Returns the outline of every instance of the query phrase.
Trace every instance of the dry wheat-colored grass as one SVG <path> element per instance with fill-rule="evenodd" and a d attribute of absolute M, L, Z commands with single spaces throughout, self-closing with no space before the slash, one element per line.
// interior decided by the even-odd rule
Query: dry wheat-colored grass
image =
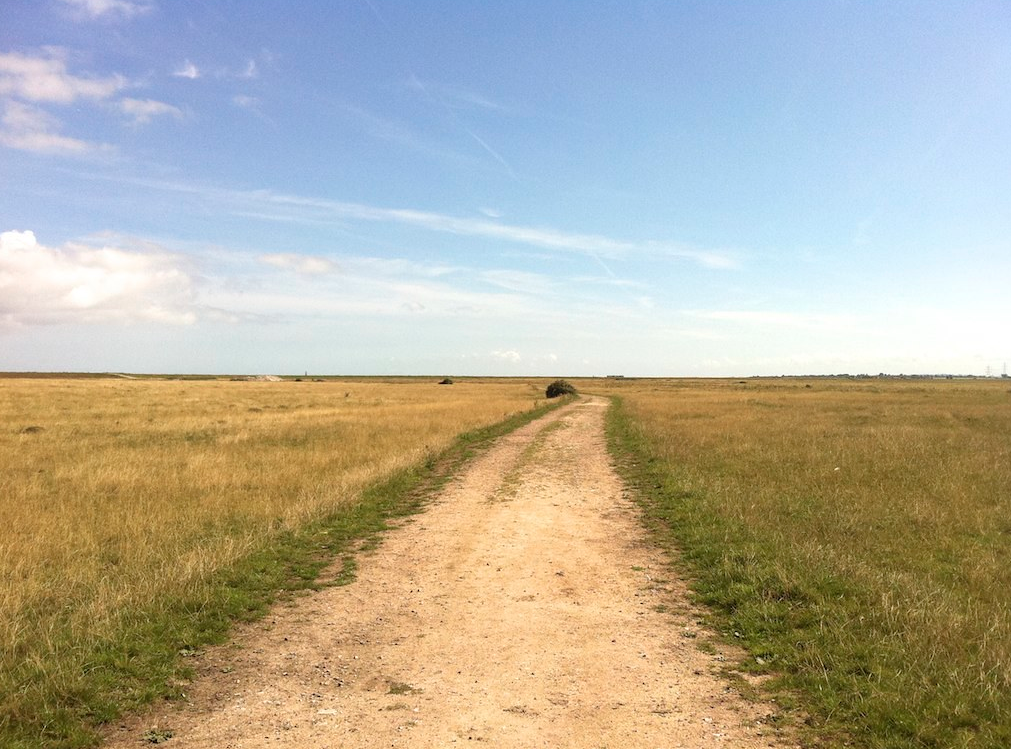
<path fill-rule="evenodd" d="M 751 645 L 762 661 L 793 673 L 792 687 L 806 690 L 819 720 L 846 722 L 870 746 L 1006 746 L 1011 734 L 1011 392 L 1008 381 L 786 380 L 597 382 L 596 389 L 620 395 L 645 460 L 654 460 L 662 513 L 699 573 L 701 595 L 728 613 L 735 636 Z"/>
<path fill-rule="evenodd" d="M 293 529 L 355 501 L 363 488 L 443 450 L 457 435 L 532 408 L 542 389 L 540 382 L 463 380 L 449 388 L 424 381 L 243 382 L 100 379 L 0 379 L 0 714 L 24 709 L 18 698 L 39 686 L 26 681 L 65 680 L 69 686 L 55 691 L 69 694 L 81 659 L 95 641 L 114 636 L 124 617 L 183 595 L 278 532 Z"/>

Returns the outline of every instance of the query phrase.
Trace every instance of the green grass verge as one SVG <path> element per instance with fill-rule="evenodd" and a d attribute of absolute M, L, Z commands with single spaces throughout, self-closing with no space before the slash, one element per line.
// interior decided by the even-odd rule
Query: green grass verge
<path fill-rule="evenodd" d="M 897 590 L 867 584 L 874 574 L 858 576 L 833 563 L 827 546 L 824 560 L 796 552 L 790 538 L 821 522 L 816 508 L 805 518 L 799 509 L 778 533 L 729 510 L 723 494 L 731 484 L 737 493 L 735 467 L 714 456 L 701 477 L 699 468 L 678 460 L 657 443 L 668 436 L 647 431 L 624 409 L 621 397 L 614 397 L 607 417 L 608 441 L 619 471 L 643 508 L 645 522 L 661 544 L 672 551 L 698 601 L 708 608 L 711 626 L 749 654 L 737 669 L 771 675 L 762 690 L 793 714 L 803 742 L 813 746 L 889 749 L 994 748 L 1011 746 L 1008 695 L 968 687 L 961 676 L 973 663 L 951 661 L 909 645 L 917 641 L 916 618 L 891 605 L 889 599 L 902 600 Z M 864 552 L 867 570 L 888 569 L 890 548 L 884 542 Z M 977 605 L 967 600 L 961 617 L 971 617 Z M 928 562 L 934 553 L 928 540 L 921 551 Z M 936 605 L 949 605 L 939 593 Z"/>
<path fill-rule="evenodd" d="M 357 503 L 295 531 L 272 536 L 256 551 L 216 574 L 190 597 L 160 602 L 155 608 L 134 611 L 111 637 L 99 643 L 85 659 L 83 680 L 76 673 L 66 689 L 57 684 L 43 691 L 26 667 L 23 688 L 38 708 L 30 715 L 0 715 L 0 745 L 6 749 L 79 749 L 99 744 L 99 727 L 156 699 L 181 697 L 180 684 L 192 675 L 186 658 L 207 645 L 224 642 L 234 622 L 258 620 L 280 599 L 325 586 L 344 584 L 354 579 L 355 562 L 349 551 L 362 541 L 376 543 L 389 520 L 418 512 L 440 487 L 466 463 L 495 440 L 564 404 L 560 401 L 548 403 L 494 425 L 460 435 L 449 449 L 366 489 Z M 335 578 L 320 582 L 320 572 L 343 557 L 343 569 Z"/>

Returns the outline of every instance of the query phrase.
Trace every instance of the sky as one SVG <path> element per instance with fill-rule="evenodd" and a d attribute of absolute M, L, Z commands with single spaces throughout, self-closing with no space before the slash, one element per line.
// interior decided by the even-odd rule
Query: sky
<path fill-rule="evenodd" d="M 1001 2 L 694 2 L 301 0 L 0 0 L 0 370 L 183 373 L 727 376 L 853 373 L 1001 373 L 1011 353 L 1011 5 Z"/>

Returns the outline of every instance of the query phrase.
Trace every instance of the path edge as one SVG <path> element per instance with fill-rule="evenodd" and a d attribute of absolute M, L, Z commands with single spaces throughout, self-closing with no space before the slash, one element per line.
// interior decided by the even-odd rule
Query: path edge
<path fill-rule="evenodd" d="M 499 422 L 458 435 L 447 448 L 362 489 L 356 502 L 301 527 L 281 534 L 213 576 L 211 598 L 178 602 L 171 622 L 151 622 L 122 642 L 115 643 L 102 664 L 113 684 L 103 693 L 71 709 L 64 708 L 55 728 L 63 735 L 37 733 L 35 742 L 26 738 L 16 749 L 76 749 L 104 745 L 121 721 L 141 715 L 158 701 L 175 702 L 186 699 L 186 685 L 196 677 L 202 648 L 228 643 L 237 626 L 264 620 L 276 606 L 324 588 L 349 584 L 355 579 L 358 552 L 376 548 L 394 521 L 423 511 L 453 476 L 492 447 L 501 438 L 576 401 L 579 396 L 565 396 L 515 414 Z M 159 642 L 138 657 L 135 644 L 146 636 Z"/>

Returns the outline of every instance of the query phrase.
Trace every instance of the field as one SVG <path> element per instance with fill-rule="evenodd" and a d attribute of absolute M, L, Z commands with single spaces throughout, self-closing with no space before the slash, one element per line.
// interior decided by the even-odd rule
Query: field
<path fill-rule="evenodd" d="M 611 438 L 626 477 L 638 490 L 659 538 L 677 550 L 699 598 L 713 608 L 715 624 L 751 654 L 738 669 L 773 676 L 765 685 L 783 702 L 801 708 L 812 740 L 871 747 L 1011 747 L 1011 383 L 1005 380 L 974 381 L 771 379 L 739 381 L 616 381 L 579 383 L 621 399 L 611 416 Z"/>
<path fill-rule="evenodd" d="M 321 564 L 341 551 L 328 537 L 348 524 L 368 531 L 361 494 L 417 465 L 434 462 L 458 435 L 533 409 L 543 394 L 542 382 L 464 380 L 445 387 L 430 381 L 331 380 L 324 382 L 261 382 L 18 378 L 0 380 L 0 663 L 0 744 L 7 746 L 76 746 L 92 741 L 86 725 L 110 719 L 120 709 L 159 694 L 177 676 L 175 655 L 220 635 L 228 619 L 261 608 L 292 574 L 281 567 L 307 566 L 301 586 L 309 584 Z M 307 539 L 323 552 L 306 557 Z"/>
<path fill-rule="evenodd" d="M 575 380 L 579 389 L 616 398 L 608 418 L 611 449 L 659 542 L 670 547 L 719 631 L 749 654 L 729 670 L 756 675 L 814 745 L 873 747 L 1011 747 L 1011 384 L 1006 380 L 783 379 L 740 380 Z M 325 563 L 343 558 L 348 542 L 381 528 L 385 513 L 410 511 L 410 481 L 441 464 L 458 436 L 533 410 L 544 399 L 542 380 L 463 380 L 450 387 L 423 380 L 329 380 L 325 382 L 233 382 L 218 380 L 0 378 L 0 746 L 77 748 L 93 741 L 91 727 L 158 695 L 178 692 L 185 656 L 225 634 L 229 622 L 261 613 L 281 589 L 311 588 Z"/>

